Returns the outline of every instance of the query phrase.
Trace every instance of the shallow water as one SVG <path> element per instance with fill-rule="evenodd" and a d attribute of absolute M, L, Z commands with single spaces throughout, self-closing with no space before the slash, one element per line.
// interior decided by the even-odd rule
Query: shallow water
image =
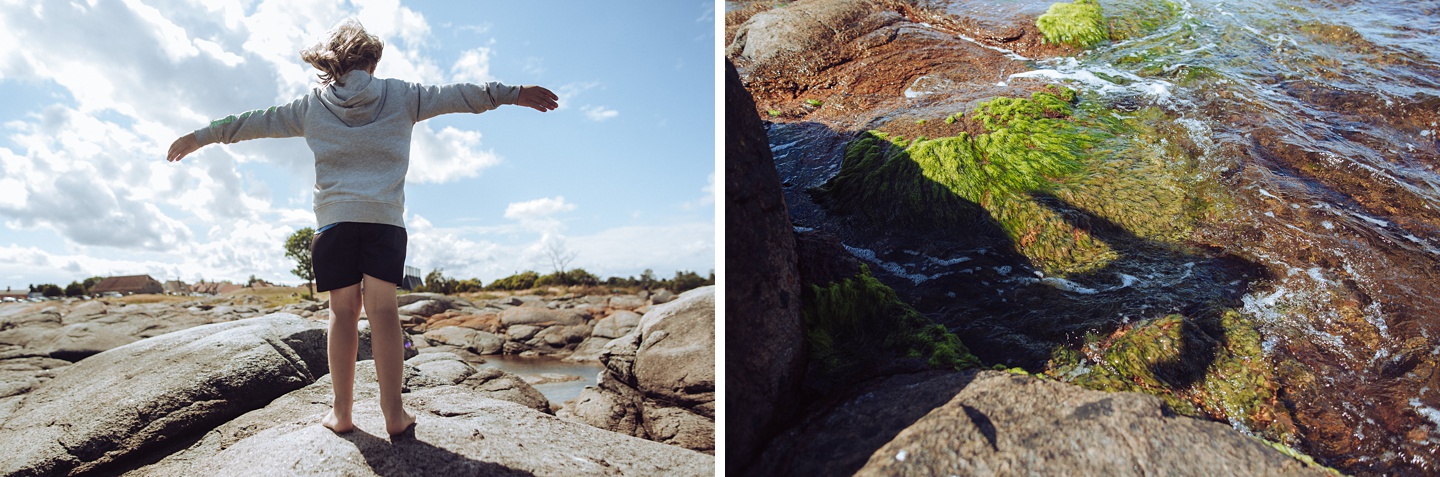
<path fill-rule="evenodd" d="M 1284 0 L 1269 2 L 1178 1 L 1176 14 L 1145 36 L 1100 46 L 1075 57 L 1029 62 L 1030 71 L 1009 75 L 1008 83 L 1062 83 L 1081 91 L 1082 101 L 1125 112 L 1158 107 L 1153 136 L 1126 138 L 1131 143 L 1164 145 L 1176 163 L 1187 162 L 1190 184 L 1210 184 L 1214 211 L 1185 241 L 1194 247 L 1183 252 L 1154 245 L 1120 230 L 1096 238 L 1107 243 L 1138 243 L 1096 272 L 1064 277 L 1046 276 L 992 234 L 967 237 L 949 230 L 897 231 L 835 216 L 806 192 L 838 172 L 842 143 L 859 131 L 834 131 L 814 123 L 776 123 L 768 130 L 796 227 L 839 233 L 847 249 L 927 314 L 967 336 L 985 335 L 973 350 L 985 360 L 1041 368 L 1050 347 L 1138 320 L 1209 307 L 1237 309 L 1259 324 L 1270 357 L 1300 367 L 1281 392 L 1300 432 L 1289 443 L 1344 471 L 1366 475 L 1432 475 L 1440 471 L 1440 223 L 1440 1 Z M 950 13 L 969 16 L 983 2 L 951 2 Z M 928 95 L 964 94 L 927 82 Z M 1108 9 L 1145 2 L 1101 2 Z"/>
<path fill-rule="evenodd" d="M 581 377 L 577 380 L 534 385 L 548 400 L 557 405 L 576 398 L 585 387 L 596 385 L 599 372 L 604 369 L 599 363 L 579 363 L 563 361 L 559 359 L 542 357 L 526 358 L 510 355 L 486 355 L 486 363 L 479 366 L 492 366 L 523 377 L 537 376 L 543 374 L 557 374 Z"/>

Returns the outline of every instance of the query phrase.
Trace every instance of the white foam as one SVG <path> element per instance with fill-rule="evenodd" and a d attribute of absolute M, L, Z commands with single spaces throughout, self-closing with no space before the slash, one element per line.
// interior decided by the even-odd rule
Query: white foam
<path fill-rule="evenodd" d="M 1077 283 L 1067 280 L 1055 277 L 1048 277 L 1038 280 L 1042 283 L 1062 291 L 1080 294 L 1085 294 L 1089 295 L 1099 293 L 1096 289 L 1085 287 Z"/>
<path fill-rule="evenodd" d="M 1171 91 L 1174 85 L 1168 81 L 1151 78 L 1144 78 L 1130 72 L 1103 65 L 1090 65 L 1082 66 L 1073 56 L 1044 62 L 1054 67 L 1012 74 L 1009 78 L 1042 78 L 1060 82 L 1067 81 L 1077 83 L 1086 88 L 1103 94 L 1130 93 L 1143 95 L 1151 98 L 1158 104 L 1170 104 L 1174 100 Z M 1107 80 L 1095 74 L 1097 72 L 1110 77 L 1123 79 L 1130 84 L 1123 85 Z"/>
<path fill-rule="evenodd" d="M 911 280 L 916 285 L 932 278 L 925 275 L 909 273 L 904 267 L 897 263 L 881 260 L 874 251 L 870 250 L 846 245 L 842 243 L 842 246 L 853 255 L 877 265 L 882 269 L 894 275 Z"/>
<path fill-rule="evenodd" d="M 1383 220 L 1367 216 L 1367 215 L 1352 212 L 1351 215 L 1371 223 L 1380 227 L 1387 227 L 1391 224 L 1387 221 Z"/>

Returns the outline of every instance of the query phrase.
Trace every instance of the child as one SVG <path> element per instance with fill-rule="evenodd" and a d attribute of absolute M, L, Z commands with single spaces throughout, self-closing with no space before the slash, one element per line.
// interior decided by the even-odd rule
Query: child
<path fill-rule="evenodd" d="M 208 144 L 233 142 L 266 137 L 304 137 L 315 156 L 316 177 L 314 207 L 319 228 L 312 242 L 313 263 L 318 291 L 330 291 L 331 313 L 327 348 L 334 392 L 333 409 L 321 423 L 339 434 L 352 430 L 354 366 L 358 345 L 357 322 L 363 302 L 372 328 L 373 351 L 387 432 L 393 437 L 405 431 L 416 419 L 401 406 L 402 343 L 395 289 L 402 278 L 407 237 L 403 221 L 404 204 L 403 189 L 414 123 L 445 113 L 481 113 L 505 104 L 516 104 L 544 112 L 558 108 L 558 97 L 546 88 L 534 86 L 509 87 L 499 83 L 428 86 L 372 77 L 384 45 L 353 19 L 334 27 L 325 41 L 301 52 L 301 59 L 320 70 L 321 86 L 291 103 L 223 118 L 176 140 L 169 148 L 167 160 L 174 162 Z"/>

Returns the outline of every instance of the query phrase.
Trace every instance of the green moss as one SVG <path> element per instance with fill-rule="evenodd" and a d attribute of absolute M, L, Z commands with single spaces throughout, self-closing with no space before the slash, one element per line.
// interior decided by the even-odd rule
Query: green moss
<path fill-rule="evenodd" d="M 1050 374 L 1065 377 L 1075 384 L 1095 390 L 1143 392 L 1158 396 L 1179 413 L 1227 420 L 1252 431 L 1282 441 L 1294 433 L 1288 412 L 1278 401 L 1279 382 L 1262 347 L 1262 341 L 1252 322 L 1234 310 L 1227 310 L 1217 316 L 1196 318 L 1173 314 L 1120 330 L 1101 342 L 1087 347 L 1098 362 L 1088 366 L 1079 352 L 1066 349 L 1056 350 L 1046 370 Z"/>
<path fill-rule="evenodd" d="M 1037 18 L 1036 24 L 1042 33 L 1044 42 L 1068 44 L 1083 48 L 1105 41 L 1109 36 L 1106 30 L 1106 23 L 1101 11 L 1101 7 L 1096 0 L 1075 0 L 1071 3 L 1057 3 L 1050 6 L 1046 13 Z"/>
<path fill-rule="evenodd" d="M 873 277 L 868 268 L 862 266 L 861 272 L 854 277 L 822 287 L 813 285 L 807 292 L 804 301 L 804 317 L 811 358 L 820 365 L 821 373 L 830 376 L 839 376 L 868 365 L 878 364 L 894 357 L 923 358 L 932 368 L 957 369 L 979 366 L 979 361 L 970 353 L 957 336 L 941 325 L 935 324 L 898 298 L 893 290 Z"/>
<path fill-rule="evenodd" d="M 946 124 L 954 124 L 957 120 L 955 115 L 950 115 L 952 116 L 947 116 L 944 120 Z"/>
<path fill-rule="evenodd" d="M 1313 468 L 1323 471 L 1331 475 L 1343 477 L 1345 474 L 1333 468 L 1320 464 L 1312 457 L 1296 450 L 1282 443 L 1274 442 L 1264 439 L 1252 436 L 1252 438 L 1259 440 L 1270 447 Z"/>
<path fill-rule="evenodd" d="M 823 104 L 820 100 L 812 99 L 807 99 L 806 98 L 805 103 L 813 107 L 817 108 L 822 106 Z"/>
<path fill-rule="evenodd" d="M 772 109 L 767 111 L 768 115 L 772 117 L 777 117 L 781 115 L 781 111 Z"/>

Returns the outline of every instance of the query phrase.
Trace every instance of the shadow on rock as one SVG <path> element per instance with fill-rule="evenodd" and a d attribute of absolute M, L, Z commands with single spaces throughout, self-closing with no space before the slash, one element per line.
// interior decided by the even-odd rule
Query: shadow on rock
<path fill-rule="evenodd" d="M 394 477 L 424 475 L 473 475 L 519 477 L 532 477 L 537 474 L 495 463 L 476 460 L 420 440 L 415 436 L 414 426 L 389 441 L 359 429 L 339 435 L 354 444 L 375 474 L 384 477 Z"/>

